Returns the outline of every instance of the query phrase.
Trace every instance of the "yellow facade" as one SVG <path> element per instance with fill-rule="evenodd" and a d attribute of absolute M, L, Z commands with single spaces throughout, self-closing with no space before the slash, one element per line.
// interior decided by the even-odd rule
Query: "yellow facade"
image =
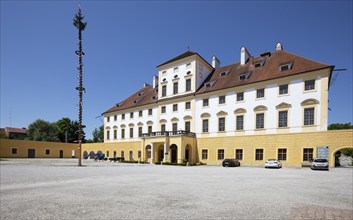
<path fill-rule="evenodd" d="M 168 154 L 166 162 L 171 162 L 172 151 L 170 146 L 174 145 L 178 147 L 176 156 L 178 164 L 186 161 L 186 157 L 190 163 L 196 163 L 201 162 L 210 165 L 220 165 L 222 161 L 217 158 L 219 149 L 224 149 L 224 158 L 235 158 L 235 149 L 243 149 L 243 158 L 240 163 L 245 166 L 262 166 L 267 159 L 277 159 L 278 149 L 286 149 L 286 160 L 282 160 L 283 166 L 300 167 L 304 164 L 303 155 L 304 148 L 313 148 L 313 158 L 316 157 L 318 146 L 329 146 L 329 159 L 330 167 L 334 166 L 335 157 L 334 156 L 337 151 L 346 148 L 353 148 L 353 130 L 336 130 L 330 131 L 296 133 L 240 136 L 209 137 L 197 138 L 182 136 L 149 138 L 134 142 L 103 143 L 83 144 L 82 151 L 84 157 L 94 154 L 100 151 L 108 158 L 119 157 L 123 157 L 127 160 L 134 160 L 147 161 L 151 163 L 161 162 L 161 156 L 158 155 L 162 149 L 164 154 L 164 143 L 166 143 L 166 149 Z M 35 149 L 35 158 L 60 158 L 60 150 L 62 150 L 62 157 L 65 158 L 77 157 L 77 144 L 15 140 L 3 139 L 0 142 L 0 158 L 28 158 L 28 149 Z M 255 160 L 255 153 L 256 149 L 263 149 L 263 160 Z M 153 145 L 153 157 L 148 158 L 146 147 L 148 144 Z M 202 160 L 202 150 L 208 150 L 207 159 Z M 12 154 L 13 147 L 17 149 L 16 154 Z M 46 150 L 51 150 L 48 156 Z M 188 151 L 188 158 L 184 153 Z"/>
<path fill-rule="evenodd" d="M 36 141 L 18 140 L 8 139 L 0 139 L 0 158 L 28 158 L 29 150 L 33 150 L 35 159 L 36 158 L 68 158 L 77 157 L 77 144 L 65 143 L 52 142 Z"/>

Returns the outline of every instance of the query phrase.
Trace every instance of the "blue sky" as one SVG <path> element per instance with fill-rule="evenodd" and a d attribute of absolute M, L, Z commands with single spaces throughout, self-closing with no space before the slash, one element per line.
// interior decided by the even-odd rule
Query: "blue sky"
<path fill-rule="evenodd" d="M 102 118 L 96 118 L 116 103 L 120 102 L 142 87 L 144 82 L 152 83 L 152 76 L 157 74 L 156 66 L 186 51 L 188 47 L 202 56 L 210 63 L 212 55 L 216 55 L 220 60 L 222 66 L 240 61 L 240 46 L 245 46 L 252 55 L 256 56 L 265 50 L 273 51 L 277 42 L 281 42 L 285 50 L 309 59 L 347 69 L 340 72 L 329 92 L 329 123 L 352 123 L 352 1 L 189 1 L 80 1 L 85 19 L 88 23 L 87 28 L 83 33 L 84 63 L 84 86 L 87 91 L 84 95 L 84 108 L 83 121 L 86 126 L 86 137 L 91 138 L 93 129 L 102 125 Z M 74 52 L 77 48 L 77 30 L 72 24 L 72 20 L 77 10 L 78 1 L 1 1 L 1 127 L 26 127 L 38 118 L 53 122 L 65 117 L 78 119 L 78 94 L 75 89 L 78 85 L 77 60 Z"/>

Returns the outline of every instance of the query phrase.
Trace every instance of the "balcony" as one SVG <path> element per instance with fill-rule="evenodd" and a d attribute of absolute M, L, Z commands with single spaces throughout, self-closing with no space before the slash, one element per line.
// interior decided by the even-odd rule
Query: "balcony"
<path fill-rule="evenodd" d="M 143 133 L 141 137 L 142 138 L 160 137 L 175 136 L 183 136 L 196 137 L 196 134 L 193 132 L 186 131 L 182 130 L 179 130 L 175 131 L 160 131 L 147 133 Z"/>

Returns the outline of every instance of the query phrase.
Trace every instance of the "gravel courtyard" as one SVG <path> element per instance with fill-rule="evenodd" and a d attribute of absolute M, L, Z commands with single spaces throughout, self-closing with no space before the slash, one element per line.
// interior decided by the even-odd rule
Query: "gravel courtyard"
<path fill-rule="evenodd" d="M 185 167 L 135 164 L 111 163 L 109 161 L 97 162 L 90 160 L 83 161 L 84 167 L 75 167 L 77 159 L 1 159 L 0 163 L 1 173 L 1 190 L 0 219 L 180 219 L 332 219 L 353 219 L 353 188 L 352 184 L 353 168 L 333 168 L 329 171 L 313 171 L 307 168 L 299 169 L 292 168 L 272 169 L 245 167 L 227 168 L 212 166 L 203 166 Z"/>

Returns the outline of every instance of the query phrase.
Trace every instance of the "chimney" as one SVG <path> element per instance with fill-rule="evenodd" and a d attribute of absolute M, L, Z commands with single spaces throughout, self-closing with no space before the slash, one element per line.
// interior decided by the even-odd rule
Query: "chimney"
<path fill-rule="evenodd" d="M 276 51 L 279 50 L 283 50 L 283 48 L 282 44 L 278 42 L 276 45 Z"/>
<path fill-rule="evenodd" d="M 158 78 L 159 80 L 158 76 L 155 76 L 154 74 L 153 79 L 153 88 L 156 88 L 158 85 Z"/>
<path fill-rule="evenodd" d="M 240 51 L 240 61 L 241 65 L 245 65 L 246 63 L 250 57 L 250 55 L 246 48 L 243 46 Z"/>
<path fill-rule="evenodd" d="M 212 59 L 212 67 L 215 68 L 215 69 L 220 67 L 220 63 L 219 59 L 215 56 L 213 56 Z"/>

